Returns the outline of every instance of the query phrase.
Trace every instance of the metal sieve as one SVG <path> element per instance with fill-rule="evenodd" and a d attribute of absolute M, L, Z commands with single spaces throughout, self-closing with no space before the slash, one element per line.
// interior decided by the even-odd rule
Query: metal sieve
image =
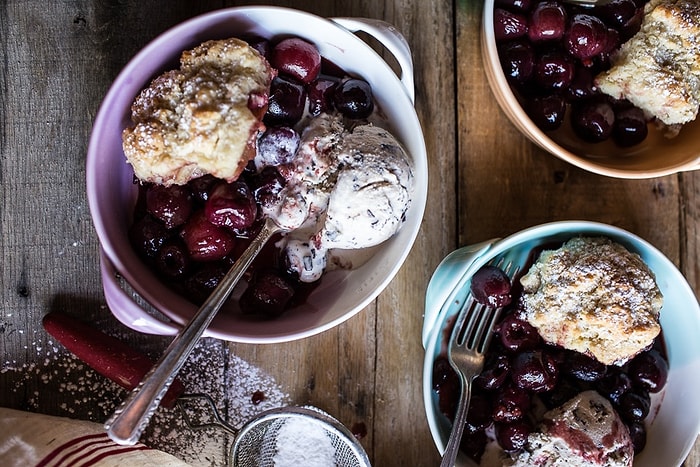
<path fill-rule="evenodd" d="M 338 467 L 367 467 L 371 465 L 366 453 L 359 442 L 351 432 L 335 418 L 313 407 L 283 407 L 264 412 L 252 419 L 241 428 L 236 437 L 232 446 L 229 459 L 229 464 L 238 467 L 273 467 L 275 463 L 275 455 L 280 447 L 280 431 L 286 423 L 297 421 L 312 425 L 327 436 L 333 448 L 334 465 Z"/>

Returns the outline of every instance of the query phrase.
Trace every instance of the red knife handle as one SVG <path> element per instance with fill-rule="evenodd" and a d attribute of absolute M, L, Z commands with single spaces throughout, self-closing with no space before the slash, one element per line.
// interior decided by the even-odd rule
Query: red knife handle
<path fill-rule="evenodd" d="M 132 348 L 125 343 L 94 328 L 81 321 L 62 313 L 50 312 L 42 320 L 43 325 L 47 332 L 51 335 L 76 356 L 100 374 L 127 389 L 132 390 L 137 386 L 144 376 L 152 367 L 154 362 L 142 353 Z M 179 379 L 175 379 L 160 404 L 167 408 L 172 408 L 177 400 L 185 391 L 184 385 Z"/>

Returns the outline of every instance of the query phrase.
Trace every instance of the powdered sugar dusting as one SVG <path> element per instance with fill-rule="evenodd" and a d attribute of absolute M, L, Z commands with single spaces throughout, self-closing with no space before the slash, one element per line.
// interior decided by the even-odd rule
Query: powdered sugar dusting
<path fill-rule="evenodd" d="M 100 423 L 104 422 L 129 392 L 101 376 L 52 340 L 43 342 L 43 348 L 35 347 L 37 354 L 42 357 L 39 361 L 21 365 L 8 361 L 3 362 L 0 371 L 3 381 L 12 381 L 7 392 L 24 394 L 25 407 L 14 407 L 31 411 L 72 418 L 81 418 Z M 179 373 L 188 393 L 208 394 L 215 402 L 218 411 L 232 426 L 238 428 L 250 418 L 267 409 L 288 405 L 288 397 L 268 374 L 251 364 L 230 354 L 226 343 L 212 339 L 202 339 Z M 164 451 L 194 465 L 209 466 L 225 466 L 232 436 L 221 429 L 213 428 L 194 430 L 188 426 L 180 410 L 159 408 L 153 417 L 141 441 L 148 446 Z M 207 414 L 198 414 L 200 406 L 188 404 L 184 407 L 191 418 L 212 418 Z"/>

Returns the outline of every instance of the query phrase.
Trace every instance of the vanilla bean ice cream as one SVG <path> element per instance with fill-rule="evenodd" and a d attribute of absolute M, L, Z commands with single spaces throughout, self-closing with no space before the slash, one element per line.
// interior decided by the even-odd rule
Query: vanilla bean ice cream
<path fill-rule="evenodd" d="M 634 450 L 628 430 L 608 400 L 595 391 L 590 390 L 581 393 L 561 406 L 545 413 L 544 418 L 537 431 L 529 435 L 525 450 L 512 461 L 506 461 L 503 465 L 514 467 L 596 467 L 600 466 L 615 467 L 632 467 Z"/>
<path fill-rule="evenodd" d="M 366 123 L 347 130 L 339 116 L 324 114 L 312 120 L 302 135 L 300 146 L 293 161 L 278 169 L 288 182 L 281 194 L 282 203 L 264 212 L 285 227 L 296 226 L 294 231 L 284 238 L 280 246 L 286 251 L 288 263 L 293 271 L 297 272 L 301 281 L 312 282 L 319 278 L 328 265 L 329 250 L 356 250 L 378 245 L 393 236 L 402 225 L 410 203 L 413 174 L 410 161 L 405 151 L 391 133 L 378 126 Z"/>

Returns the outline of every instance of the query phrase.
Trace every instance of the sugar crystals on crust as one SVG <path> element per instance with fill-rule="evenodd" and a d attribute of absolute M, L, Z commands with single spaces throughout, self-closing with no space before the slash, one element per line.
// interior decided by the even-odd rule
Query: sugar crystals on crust
<path fill-rule="evenodd" d="M 621 245 L 607 238 L 576 237 L 566 242 L 560 249 L 543 251 L 538 260 L 520 280 L 523 287 L 520 308 L 522 317 L 535 327 L 546 342 L 589 355 L 606 364 L 622 364 L 649 346 L 660 332 L 659 317 L 663 299 L 653 273 L 638 255 L 630 252 Z"/>
<path fill-rule="evenodd" d="M 261 119 L 265 111 L 271 82 L 275 73 L 266 60 L 243 40 L 232 39 L 209 41 L 182 53 L 180 69 L 166 72 L 154 79 L 152 83 L 139 94 L 132 106 L 133 127 L 126 128 L 122 135 L 124 152 L 138 179 L 163 185 L 184 184 L 192 179 L 207 174 L 229 181 L 235 180 L 254 154 L 255 139 L 262 128 Z"/>

